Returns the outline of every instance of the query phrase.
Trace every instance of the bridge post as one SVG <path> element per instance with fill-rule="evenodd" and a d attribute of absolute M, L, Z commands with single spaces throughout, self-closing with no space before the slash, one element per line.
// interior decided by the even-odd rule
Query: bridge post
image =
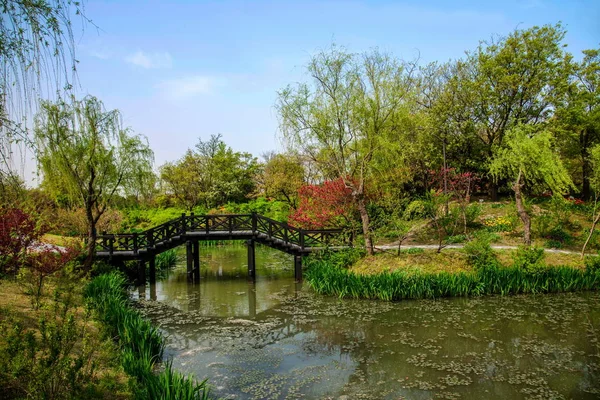
<path fill-rule="evenodd" d="M 156 257 L 154 254 L 150 254 L 148 262 L 149 266 L 149 278 L 150 284 L 155 284 L 156 280 Z"/>
<path fill-rule="evenodd" d="M 200 280 L 200 250 L 199 241 L 197 240 L 193 242 L 193 274 L 194 282 L 199 282 Z"/>
<path fill-rule="evenodd" d="M 247 246 L 248 256 L 248 279 L 252 281 L 256 279 L 255 247 L 255 243 L 254 239 L 251 239 L 246 242 Z"/>
<path fill-rule="evenodd" d="M 187 242 L 186 240 L 186 252 L 187 270 L 187 274 L 188 280 L 192 280 L 193 278 L 193 249 L 192 242 L 188 240 Z"/>
<path fill-rule="evenodd" d="M 142 259 L 138 259 L 137 261 L 138 275 L 138 285 L 144 286 L 146 282 L 146 264 L 144 260 Z"/>
<path fill-rule="evenodd" d="M 303 280 L 302 273 L 302 255 L 294 255 L 294 270 L 295 282 L 299 282 Z"/>

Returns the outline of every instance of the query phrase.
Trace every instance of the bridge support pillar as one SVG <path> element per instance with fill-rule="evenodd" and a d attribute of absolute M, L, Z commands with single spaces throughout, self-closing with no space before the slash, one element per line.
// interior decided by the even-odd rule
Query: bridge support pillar
<path fill-rule="evenodd" d="M 196 283 L 200 281 L 200 248 L 199 243 L 200 242 L 196 241 L 193 244 L 193 278 Z"/>
<path fill-rule="evenodd" d="M 187 275 L 188 281 L 192 281 L 193 279 L 193 245 L 191 241 L 187 241 L 186 244 L 186 251 L 187 271 Z"/>
<path fill-rule="evenodd" d="M 143 286 L 145 285 L 146 281 L 146 264 L 144 260 L 140 259 L 138 261 L 137 259 L 138 279 L 138 285 Z"/>
<path fill-rule="evenodd" d="M 248 256 L 248 279 L 252 281 L 255 281 L 256 277 L 256 273 L 255 252 L 255 242 L 252 238 L 246 242 L 247 246 Z"/>
<path fill-rule="evenodd" d="M 302 255 L 294 255 L 294 271 L 295 281 L 300 283 L 303 279 L 302 274 Z"/>
<path fill-rule="evenodd" d="M 149 272 L 149 278 L 150 284 L 155 284 L 156 280 L 156 258 L 154 254 L 150 254 L 148 262 Z"/>

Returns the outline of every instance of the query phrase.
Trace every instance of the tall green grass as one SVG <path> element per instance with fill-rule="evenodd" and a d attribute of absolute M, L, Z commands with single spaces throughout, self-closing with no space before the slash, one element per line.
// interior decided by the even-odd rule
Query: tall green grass
<path fill-rule="evenodd" d="M 156 256 L 156 264 L 155 264 L 157 272 L 161 272 L 166 271 L 171 268 L 175 267 L 178 262 L 180 258 L 178 254 L 177 249 L 170 249 L 161 253 Z"/>
<path fill-rule="evenodd" d="M 389 301 L 396 301 L 406 299 L 431 299 L 445 297 L 475 296 L 489 294 L 547 293 L 586 290 L 596 290 L 600 288 L 600 269 L 591 269 L 581 270 L 569 267 L 549 267 L 526 270 L 515 266 L 506 268 L 496 265 L 470 272 L 452 273 L 443 272 L 437 273 L 425 273 L 400 271 L 386 272 L 375 275 L 358 275 L 345 268 L 352 263 L 353 257 L 348 257 L 341 263 L 343 256 L 327 254 L 320 256 L 309 257 L 305 276 L 308 283 L 317 293 L 349 298 L 379 299 Z"/>
<path fill-rule="evenodd" d="M 127 282 L 124 276 L 117 272 L 111 272 L 97 277 L 89 283 L 84 292 L 87 303 L 95 312 L 97 317 L 103 324 L 106 333 L 117 340 L 122 349 L 121 363 L 126 373 L 135 378 L 139 384 L 136 396 L 141 399 L 185 400 L 208 399 L 209 391 L 206 381 L 198 383 L 180 373 L 173 370 L 170 362 L 164 363 L 164 369 L 158 374 L 153 373 L 162 356 L 164 348 L 164 338 L 158 329 L 154 327 L 135 310 L 131 308 L 126 291 Z"/>

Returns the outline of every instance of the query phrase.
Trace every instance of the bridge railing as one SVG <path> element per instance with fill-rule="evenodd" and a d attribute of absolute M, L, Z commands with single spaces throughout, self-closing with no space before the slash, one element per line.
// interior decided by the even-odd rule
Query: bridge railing
<path fill-rule="evenodd" d="M 111 254 L 115 252 L 132 252 L 136 255 L 140 249 L 152 249 L 156 246 L 162 244 L 179 236 L 191 232 L 203 232 L 209 235 L 213 233 L 227 233 L 231 234 L 242 233 L 255 235 L 262 234 L 272 240 L 278 240 L 290 246 L 297 246 L 302 250 L 313 247 L 320 248 L 351 245 L 351 237 L 342 229 L 304 230 L 276 220 L 256 214 L 193 215 L 195 214 L 185 215 L 139 233 L 107 234 L 98 235 L 97 240 L 96 251 Z"/>

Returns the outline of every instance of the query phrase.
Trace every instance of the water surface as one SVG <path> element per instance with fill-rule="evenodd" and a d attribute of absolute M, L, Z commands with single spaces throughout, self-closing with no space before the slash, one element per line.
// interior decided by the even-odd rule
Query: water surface
<path fill-rule="evenodd" d="M 257 248 L 257 280 L 255 284 L 247 282 L 246 248 L 231 247 L 201 248 L 201 283 L 188 284 L 184 265 L 177 267 L 163 280 L 134 294 L 143 310 L 168 336 L 166 356 L 172 357 L 175 368 L 200 379 L 208 378 L 215 396 L 233 399 L 595 399 L 600 398 L 600 297 L 598 292 L 412 301 L 395 303 L 329 298 L 312 293 L 309 288 L 293 282 L 293 262 L 291 256 L 266 248 Z"/>

